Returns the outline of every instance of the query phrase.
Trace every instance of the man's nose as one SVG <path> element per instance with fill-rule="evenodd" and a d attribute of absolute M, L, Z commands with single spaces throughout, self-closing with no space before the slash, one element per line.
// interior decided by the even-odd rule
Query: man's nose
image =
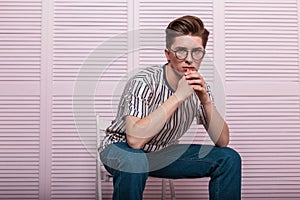
<path fill-rule="evenodd" d="M 193 62 L 193 58 L 192 57 L 191 52 L 188 52 L 187 56 L 185 60 L 187 63 L 192 63 Z"/>

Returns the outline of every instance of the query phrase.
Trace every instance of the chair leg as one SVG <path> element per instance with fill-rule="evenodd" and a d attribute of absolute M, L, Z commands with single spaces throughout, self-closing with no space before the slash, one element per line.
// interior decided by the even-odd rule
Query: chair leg
<path fill-rule="evenodd" d="M 161 200 L 166 200 L 166 183 L 164 178 L 162 178 L 162 189 Z"/>
<path fill-rule="evenodd" d="M 171 200 L 176 200 L 175 190 L 173 180 L 169 179 L 169 184 L 170 190 Z M 162 178 L 162 193 L 161 198 L 162 200 L 166 200 L 166 179 Z"/>
<path fill-rule="evenodd" d="M 173 180 L 169 179 L 169 183 L 171 196 L 171 200 L 176 200 L 176 198 L 174 186 Z"/>
<path fill-rule="evenodd" d="M 100 168 L 100 165 L 98 160 L 96 160 L 97 164 L 96 162 L 96 199 L 98 200 L 102 200 L 102 185 L 101 187 L 102 176 Z"/>

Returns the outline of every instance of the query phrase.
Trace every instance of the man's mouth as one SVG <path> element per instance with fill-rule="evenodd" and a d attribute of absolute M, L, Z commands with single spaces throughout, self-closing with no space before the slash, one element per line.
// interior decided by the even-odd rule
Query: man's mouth
<path fill-rule="evenodd" d="M 188 72 L 189 71 L 197 71 L 197 69 L 195 67 L 191 66 L 185 66 L 183 67 L 184 71 Z"/>

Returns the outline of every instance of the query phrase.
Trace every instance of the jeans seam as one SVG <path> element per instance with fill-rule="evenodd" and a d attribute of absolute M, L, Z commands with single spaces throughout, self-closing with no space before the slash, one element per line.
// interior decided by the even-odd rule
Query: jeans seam
<path fill-rule="evenodd" d="M 219 182 L 218 180 L 216 184 L 215 195 L 215 200 L 218 200 L 218 195 L 217 195 L 219 192 Z M 217 171 L 216 175 L 218 178 L 220 174 L 219 169 L 218 167 L 220 166 L 217 166 L 216 173 Z"/>

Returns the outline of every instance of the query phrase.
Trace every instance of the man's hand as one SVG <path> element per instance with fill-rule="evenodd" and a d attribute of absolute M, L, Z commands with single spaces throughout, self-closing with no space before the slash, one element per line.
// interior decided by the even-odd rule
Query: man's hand
<path fill-rule="evenodd" d="M 178 84 L 175 94 L 175 95 L 180 102 L 182 102 L 193 94 L 194 90 L 193 89 L 189 84 L 184 76 L 179 80 Z"/>
<path fill-rule="evenodd" d="M 207 92 L 206 88 L 206 83 L 204 79 L 199 73 L 198 71 L 189 71 L 185 73 L 185 79 L 186 79 L 188 83 L 196 93 L 198 97 L 203 105 L 210 103 L 211 103 L 211 100 L 208 93 Z"/>

